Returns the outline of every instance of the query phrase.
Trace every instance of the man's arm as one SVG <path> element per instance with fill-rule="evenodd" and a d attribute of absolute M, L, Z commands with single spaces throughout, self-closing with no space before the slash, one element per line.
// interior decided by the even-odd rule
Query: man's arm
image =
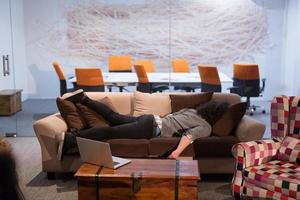
<path fill-rule="evenodd" d="M 196 139 L 204 137 L 209 137 L 211 133 L 211 127 L 203 126 L 198 126 L 188 130 L 186 134 L 188 134 L 182 136 L 178 146 L 177 147 L 168 157 L 168 158 L 177 159 L 186 147 L 190 144 Z"/>
<path fill-rule="evenodd" d="M 177 159 L 179 156 L 188 145 L 192 142 L 188 136 L 184 135 L 181 138 L 181 139 L 178 146 L 177 147 L 168 157 L 169 158 L 173 159 Z"/>

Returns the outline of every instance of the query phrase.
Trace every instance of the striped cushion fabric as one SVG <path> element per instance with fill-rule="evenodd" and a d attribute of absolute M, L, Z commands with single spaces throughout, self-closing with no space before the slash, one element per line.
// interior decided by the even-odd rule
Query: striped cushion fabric
<path fill-rule="evenodd" d="M 299 165 L 283 161 L 274 160 L 264 164 L 257 166 L 249 167 L 243 170 L 243 174 L 245 181 L 254 185 L 276 193 L 280 193 L 292 198 L 300 199 L 300 167 Z"/>

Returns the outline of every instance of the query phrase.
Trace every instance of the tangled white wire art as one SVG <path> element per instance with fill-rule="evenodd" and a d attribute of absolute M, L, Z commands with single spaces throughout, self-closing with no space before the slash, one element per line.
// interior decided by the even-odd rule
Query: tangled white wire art
<path fill-rule="evenodd" d="M 51 30 L 41 44 L 52 50 L 63 57 L 75 57 L 92 61 L 106 61 L 109 55 L 129 54 L 135 59 L 153 59 L 158 68 L 162 71 L 166 71 L 170 66 L 169 58 L 186 58 L 193 67 L 200 63 L 213 64 L 221 66 L 230 65 L 234 62 L 244 61 L 253 62 L 256 53 L 263 53 L 270 46 L 268 30 L 268 21 L 266 11 L 261 7 L 251 0 L 182 0 L 118 1 L 111 3 L 107 1 L 89 1 L 83 4 L 78 1 L 70 8 L 64 10 L 65 19 L 63 25 L 52 25 Z"/>

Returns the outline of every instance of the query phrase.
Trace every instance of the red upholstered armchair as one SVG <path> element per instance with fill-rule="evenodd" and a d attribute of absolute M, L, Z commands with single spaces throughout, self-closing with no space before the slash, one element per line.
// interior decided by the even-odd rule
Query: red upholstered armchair
<path fill-rule="evenodd" d="M 233 152 L 236 158 L 236 171 L 235 171 L 232 183 L 232 193 L 235 199 L 240 199 L 243 197 L 249 197 L 287 200 L 300 199 L 300 97 L 294 97 L 278 96 L 273 98 L 271 106 L 271 129 L 272 139 L 263 140 L 240 143 L 236 144 L 233 148 Z"/>

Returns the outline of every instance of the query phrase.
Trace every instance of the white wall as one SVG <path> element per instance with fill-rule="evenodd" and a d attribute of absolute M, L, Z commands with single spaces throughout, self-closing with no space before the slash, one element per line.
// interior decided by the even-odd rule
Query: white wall
<path fill-rule="evenodd" d="M 300 77 L 299 79 L 300 71 L 300 14 L 300 2 L 297 0 L 287 0 L 287 6 L 285 22 L 285 29 L 286 27 L 285 37 L 283 42 L 285 46 L 284 49 L 285 51 L 283 55 L 284 59 L 283 60 L 282 71 L 284 72 L 282 77 L 283 77 L 281 90 L 283 94 L 288 95 L 300 95 Z"/>

